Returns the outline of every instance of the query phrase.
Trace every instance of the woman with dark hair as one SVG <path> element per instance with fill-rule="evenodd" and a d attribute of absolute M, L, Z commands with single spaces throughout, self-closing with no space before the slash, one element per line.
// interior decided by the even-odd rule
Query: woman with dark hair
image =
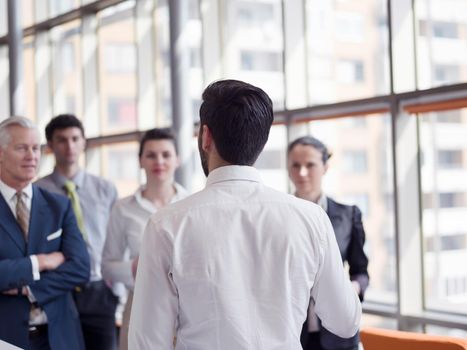
<path fill-rule="evenodd" d="M 343 262 L 348 262 L 350 278 L 361 301 L 369 281 L 369 277 L 367 269 L 368 259 L 364 252 L 365 234 L 361 217 L 361 213 L 358 207 L 341 204 L 326 196 L 322 189 L 322 180 L 328 168 L 328 161 L 331 155 L 326 146 L 316 138 L 310 136 L 306 136 L 297 139 L 288 145 L 288 168 L 289 176 L 295 187 L 295 195 L 300 198 L 311 201 L 321 206 L 327 213 L 333 226 Z M 302 329 L 301 340 L 303 348 L 317 350 L 321 349 L 330 350 L 339 349 L 358 350 L 359 337 L 358 332 L 354 337 L 346 339 L 338 337 L 322 327 L 321 323 L 314 312 L 314 304 L 311 300 L 308 313 L 308 317 Z"/>
<path fill-rule="evenodd" d="M 111 283 L 123 283 L 129 291 L 120 332 L 119 349 L 128 349 L 128 330 L 132 301 L 133 291 L 141 240 L 149 217 L 160 208 L 183 198 L 188 194 L 185 189 L 174 181 L 174 173 L 179 165 L 179 161 L 176 150 L 175 137 L 169 129 L 151 129 L 144 134 L 140 143 L 139 154 L 139 162 L 146 175 L 146 183 L 142 186 L 132 195 L 117 201 L 112 210 L 109 220 L 106 240 L 103 252 L 102 273 L 105 280 Z"/>

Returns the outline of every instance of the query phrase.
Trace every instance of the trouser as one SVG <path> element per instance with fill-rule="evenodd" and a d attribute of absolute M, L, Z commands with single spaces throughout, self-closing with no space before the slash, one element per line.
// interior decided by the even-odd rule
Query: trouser
<path fill-rule="evenodd" d="M 84 338 L 86 350 L 115 350 L 117 346 L 117 337 L 115 319 L 115 313 L 118 302 L 118 298 L 112 292 L 110 288 L 106 285 L 104 281 L 87 282 L 87 284 L 76 289 L 74 293 L 75 302 L 80 316 L 80 320 Z"/>
<path fill-rule="evenodd" d="M 45 323 L 45 325 L 33 326 L 30 327 L 29 332 L 29 337 L 30 349 L 33 350 L 51 350 L 48 338 L 48 327 Z"/>

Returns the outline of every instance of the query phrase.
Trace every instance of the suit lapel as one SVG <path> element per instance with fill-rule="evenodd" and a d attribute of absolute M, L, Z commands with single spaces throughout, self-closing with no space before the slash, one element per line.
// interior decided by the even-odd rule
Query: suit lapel
<path fill-rule="evenodd" d="M 0 194 L 0 211 L 2 218 L 0 221 L 0 231 L 3 231 L 10 236 L 10 237 L 21 251 L 24 255 L 26 252 L 26 243 L 24 239 L 23 233 L 19 225 L 10 208 L 4 199 L 2 194 Z"/>
<path fill-rule="evenodd" d="M 48 204 L 44 198 L 40 190 L 33 184 L 33 194 L 31 206 L 30 220 L 28 236 L 28 248 L 27 246 L 28 253 L 32 253 L 36 252 L 38 247 L 40 243 L 43 238 L 44 232 L 44 228 L 47 226 L 46 223 L 48 219 L 47 216 L 47 212 Z"/>

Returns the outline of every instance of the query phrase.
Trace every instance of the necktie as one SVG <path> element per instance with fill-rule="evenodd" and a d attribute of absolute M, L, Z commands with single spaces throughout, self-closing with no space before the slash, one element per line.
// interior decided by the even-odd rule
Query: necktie
<path fill-rule="evenodd" d="M 76 190 L 76 186 L 73 181 L 67 180 L 64 185 L 64 188 L 71 202 L 74 213 L 77 220 L 77 224 L 86 242 L 87 240 L 87 236 L 85 232 L 83 215 L 79 200 L 79 198 L 78 194 Z"/>
<path fill-rule="evenodd" d="M 24 194 L 21 190 L 16 193 L 17 202 L 16 203 L 16 216 L 18 223 L 21 228 L 22 229 L 25 240 L 27 241 L 28 235 L 29 223 L 30 213 L 28 209 L 24 200 Z"/>

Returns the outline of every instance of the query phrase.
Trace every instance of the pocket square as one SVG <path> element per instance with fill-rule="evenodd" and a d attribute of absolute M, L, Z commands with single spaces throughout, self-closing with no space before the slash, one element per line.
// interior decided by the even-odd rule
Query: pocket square
<path fill-rule="evenodd" d="M 61 236 L 62 232 L 62 229 L 57 230 L 56 232 L 52 233 L 51 234 L 47 236 L 47 241 L 49 241 L 57 238 Z"/>

